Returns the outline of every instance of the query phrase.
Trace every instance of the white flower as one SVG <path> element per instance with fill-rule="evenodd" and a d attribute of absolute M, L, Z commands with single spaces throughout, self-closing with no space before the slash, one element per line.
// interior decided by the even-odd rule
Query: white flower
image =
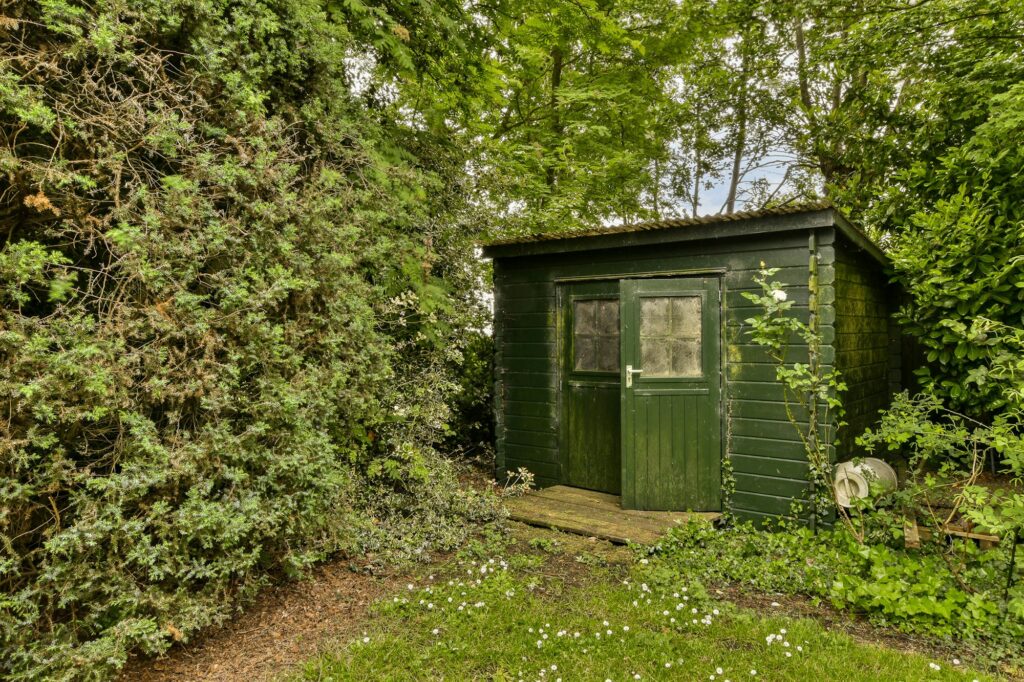
<path fill-rule="evenodd" d="M 771 292 L 772 297 L 777 301 L 780 302 L 787 300 L 787 293 L 780 289 L 776 289 Z"/>
<path fill-rule="evenodd" d="M 953 665 L 960 665 L 961 662 L 960 659 L 956 658 L 955 657 L 952 661 Z"/>
<path fill-rule="evenodd" d="M 721 667 L 717 667 L 716 669 L 716 673 L 720 675 L 724 672 L 722 668 Z"/>
<path fill-rule="evenodd" d="M 941 670 L 941 666 L 933 662 L 929 662 L 929 666 L 932 670 L 936 671 L 940 671 Z"/>
<path fill-rule="evenodd" d="M 370 638 L 367 636 L 362 639 L 363 643 L 368 643 L 370 642 Z"/>
<path fill-rule="evenodd" d="M 434 628 L 431 633 L 435 635 L 439 634 L 439 630 L 438 628 Z"/>

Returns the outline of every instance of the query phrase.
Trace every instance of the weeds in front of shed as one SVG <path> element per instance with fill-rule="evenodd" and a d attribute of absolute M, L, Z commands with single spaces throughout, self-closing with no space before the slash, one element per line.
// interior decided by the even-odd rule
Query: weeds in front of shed
<path fill-rule="evenodd" d="M 1012 671 L 1024 664 L 1024 586 L 1016 585 L 1007 592 L 1004 577 L 1011 547 L 982 551 L 969 541 L 956 540 L 950 548 L 933 542 L 915 550 L 901 547 L 902 537 L 892 534 L 888 543 L 877 537 L 864 543 L 843 527 L 815 532 L 801 525 L 792 525 L 772 534 L 744 525 L 719 530 L 699 519 L 672 530 L 658 545 L 642 550 L 652 572 L 666 581 L 686 581 L 712 589 L 728 585 L 765 593 L 807 596 L 816 604 L 827 602 L 837 609 L 865 616 L 872 623 L 931 638 L 987 665 L 1001 664 Z"/>
<path fill-rule="evenodd" d="M 377 604 L 377 623 L 349 643 L 308 663 L 300 678 L 309 680 L 420 679 L 483 679 L 509 681 L 710 679 L 715 681 L 837 679 L 840 671 L 844 682 L 883 679 L 983 679 L 952 657 L 942 660 L 859 643 L 844 634 L 830 632 L 813 620 L 760 615 L 713 599 L 698 580 L 670 571 L 670 564 L 659 560 L 637 563 L 625 580 L 610 571 L 595 568 L 583 584 L 568 584 L 555 564 L 560 558 L 546 553 L 541 563 L 519 561 L 514 553 L 461 561 L 453 575 L 412 584 Z M 576 551 L 566 546 L 566 557 Z"/>

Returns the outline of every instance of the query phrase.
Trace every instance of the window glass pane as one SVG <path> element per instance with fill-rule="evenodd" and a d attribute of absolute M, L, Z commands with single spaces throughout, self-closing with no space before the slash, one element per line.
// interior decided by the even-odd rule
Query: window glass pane
<path fill-rule="evenodd" d="M 641 336 L 641 368 L 643 372 L 643 377 L 660 377 L 671 376 L 671 351 L 665 337 Z"/>
<path fill-rule="evenodd" d="M 574 350 L 573 367 L 579 371 L 594 371 L 617 372 L 619 368 L 619 302 L 615 299 L 576 300 L 573 305 L 573 346 Z"/>
<path fill-rule="evenodd" d="M 676 338 L 694 338 L 699 339 L 701 334 L 701 301 L 699 297 L 690 296 L 688 297 L 673 297 L 672 302 L 672 312 L 673 334 Z"/>
<path fill-rule="evenodd" d="M 591 370 L 596 369 L 597 358 L 596 337 L 586 336 L 577 336 L 574 342 L 575 361 L 574 365 L 576 370 Z"/>
<path fill-rule="evenodd" d="M 701 377 L 701 298 L 696 296 L 644 297 L 641 302 L 640 336 L 641 364 L 644 377 Z"/>
<path fill-rule="evenodd" d="M 597 311 L 597 301 L 576 301 L 574 304 L 574 333 L 578 335 L 592 335 L 596 333 L 595 318 Z"/>
<path fill-rule="evenodd" d="M 680 377 L 701 377 L 701 351 L 699 339 L 679 339 L 672 342 L 672 375 Z"/>
<path fill-rule="evenodd" d="M 642 334 L 650 336 L 666 336 L 670 333 L 671 325 L 670 315 L 671 311 L 670 303 L 671 299 L 666 297 L 641 299 L 641 316 Z"/>
<path fill-rule="evenodd" d="M 619 314 L 619 302 L 616 300 L 602 300 L 596 302 L 598 310 L 596 324 L 597 332 L 604 336 L 618 337 L 620 325 Z"/>
<path fill-rule="evenodd" d="M 620 362 L 620 356 L 619 340 L 618 336 L 603 336 L 599 337 L 597 367 L 600 371 L 617 372 Z"/>

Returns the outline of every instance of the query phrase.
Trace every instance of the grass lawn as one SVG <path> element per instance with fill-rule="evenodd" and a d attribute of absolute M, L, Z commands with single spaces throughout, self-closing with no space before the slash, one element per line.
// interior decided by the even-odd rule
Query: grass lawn
<path fill-rule="evenodd" d="M 443 574 L 428 576 L 380 602 L 364 634 L 309 663 L 296 679 L 309 680 L 600 680 L 816 680 L 925 680 L 994 679 L 946 661 L 857 641 L 845 634 L 828 631 L 815 621 L 755 612 L 709 598 L 699 585 L 674 584 L 643 565 L 634 564 L 628 551 L 544 531 L 529 530 L 533 536 L 514 545 L 495 540 L 468 548 Z"/>

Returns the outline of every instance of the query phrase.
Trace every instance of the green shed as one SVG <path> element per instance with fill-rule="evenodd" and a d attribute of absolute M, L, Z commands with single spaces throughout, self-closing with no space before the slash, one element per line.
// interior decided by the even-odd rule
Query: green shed
<path fill-rule="evenodd" d="M 853 456 L 853 437 L 874 421 L 900 383 L 900 338 L 890 318 L 895 299 L 886 275 L 887 257 L 865 235 L 827 203 L 597 229 L 583 234 L 540 234 L 488 243 L 483 254 L 493 260 L 496 359 L 497 476 L 526 467 L 539 487 L 562 485 L 617 495 L 624 509 L 696 511 L 720 511 L 727 506 L 740 519 L 760 520 L 789 513 L 793 500 L 806 495 L 808 467 L 797 433 L 786 417 L 782 388 L 764 351 L 750 342 L 746 320 L 757 312 L 741 293 L 758 289 L 752 280 L 761 263 L 781 269 L 777 276 L 795 302 L 793 313 L 815 322 L 823 336 L 822 360 L 840 369 L 849 388 L 845 396 L 846 417 L 835 459 Z"/>

